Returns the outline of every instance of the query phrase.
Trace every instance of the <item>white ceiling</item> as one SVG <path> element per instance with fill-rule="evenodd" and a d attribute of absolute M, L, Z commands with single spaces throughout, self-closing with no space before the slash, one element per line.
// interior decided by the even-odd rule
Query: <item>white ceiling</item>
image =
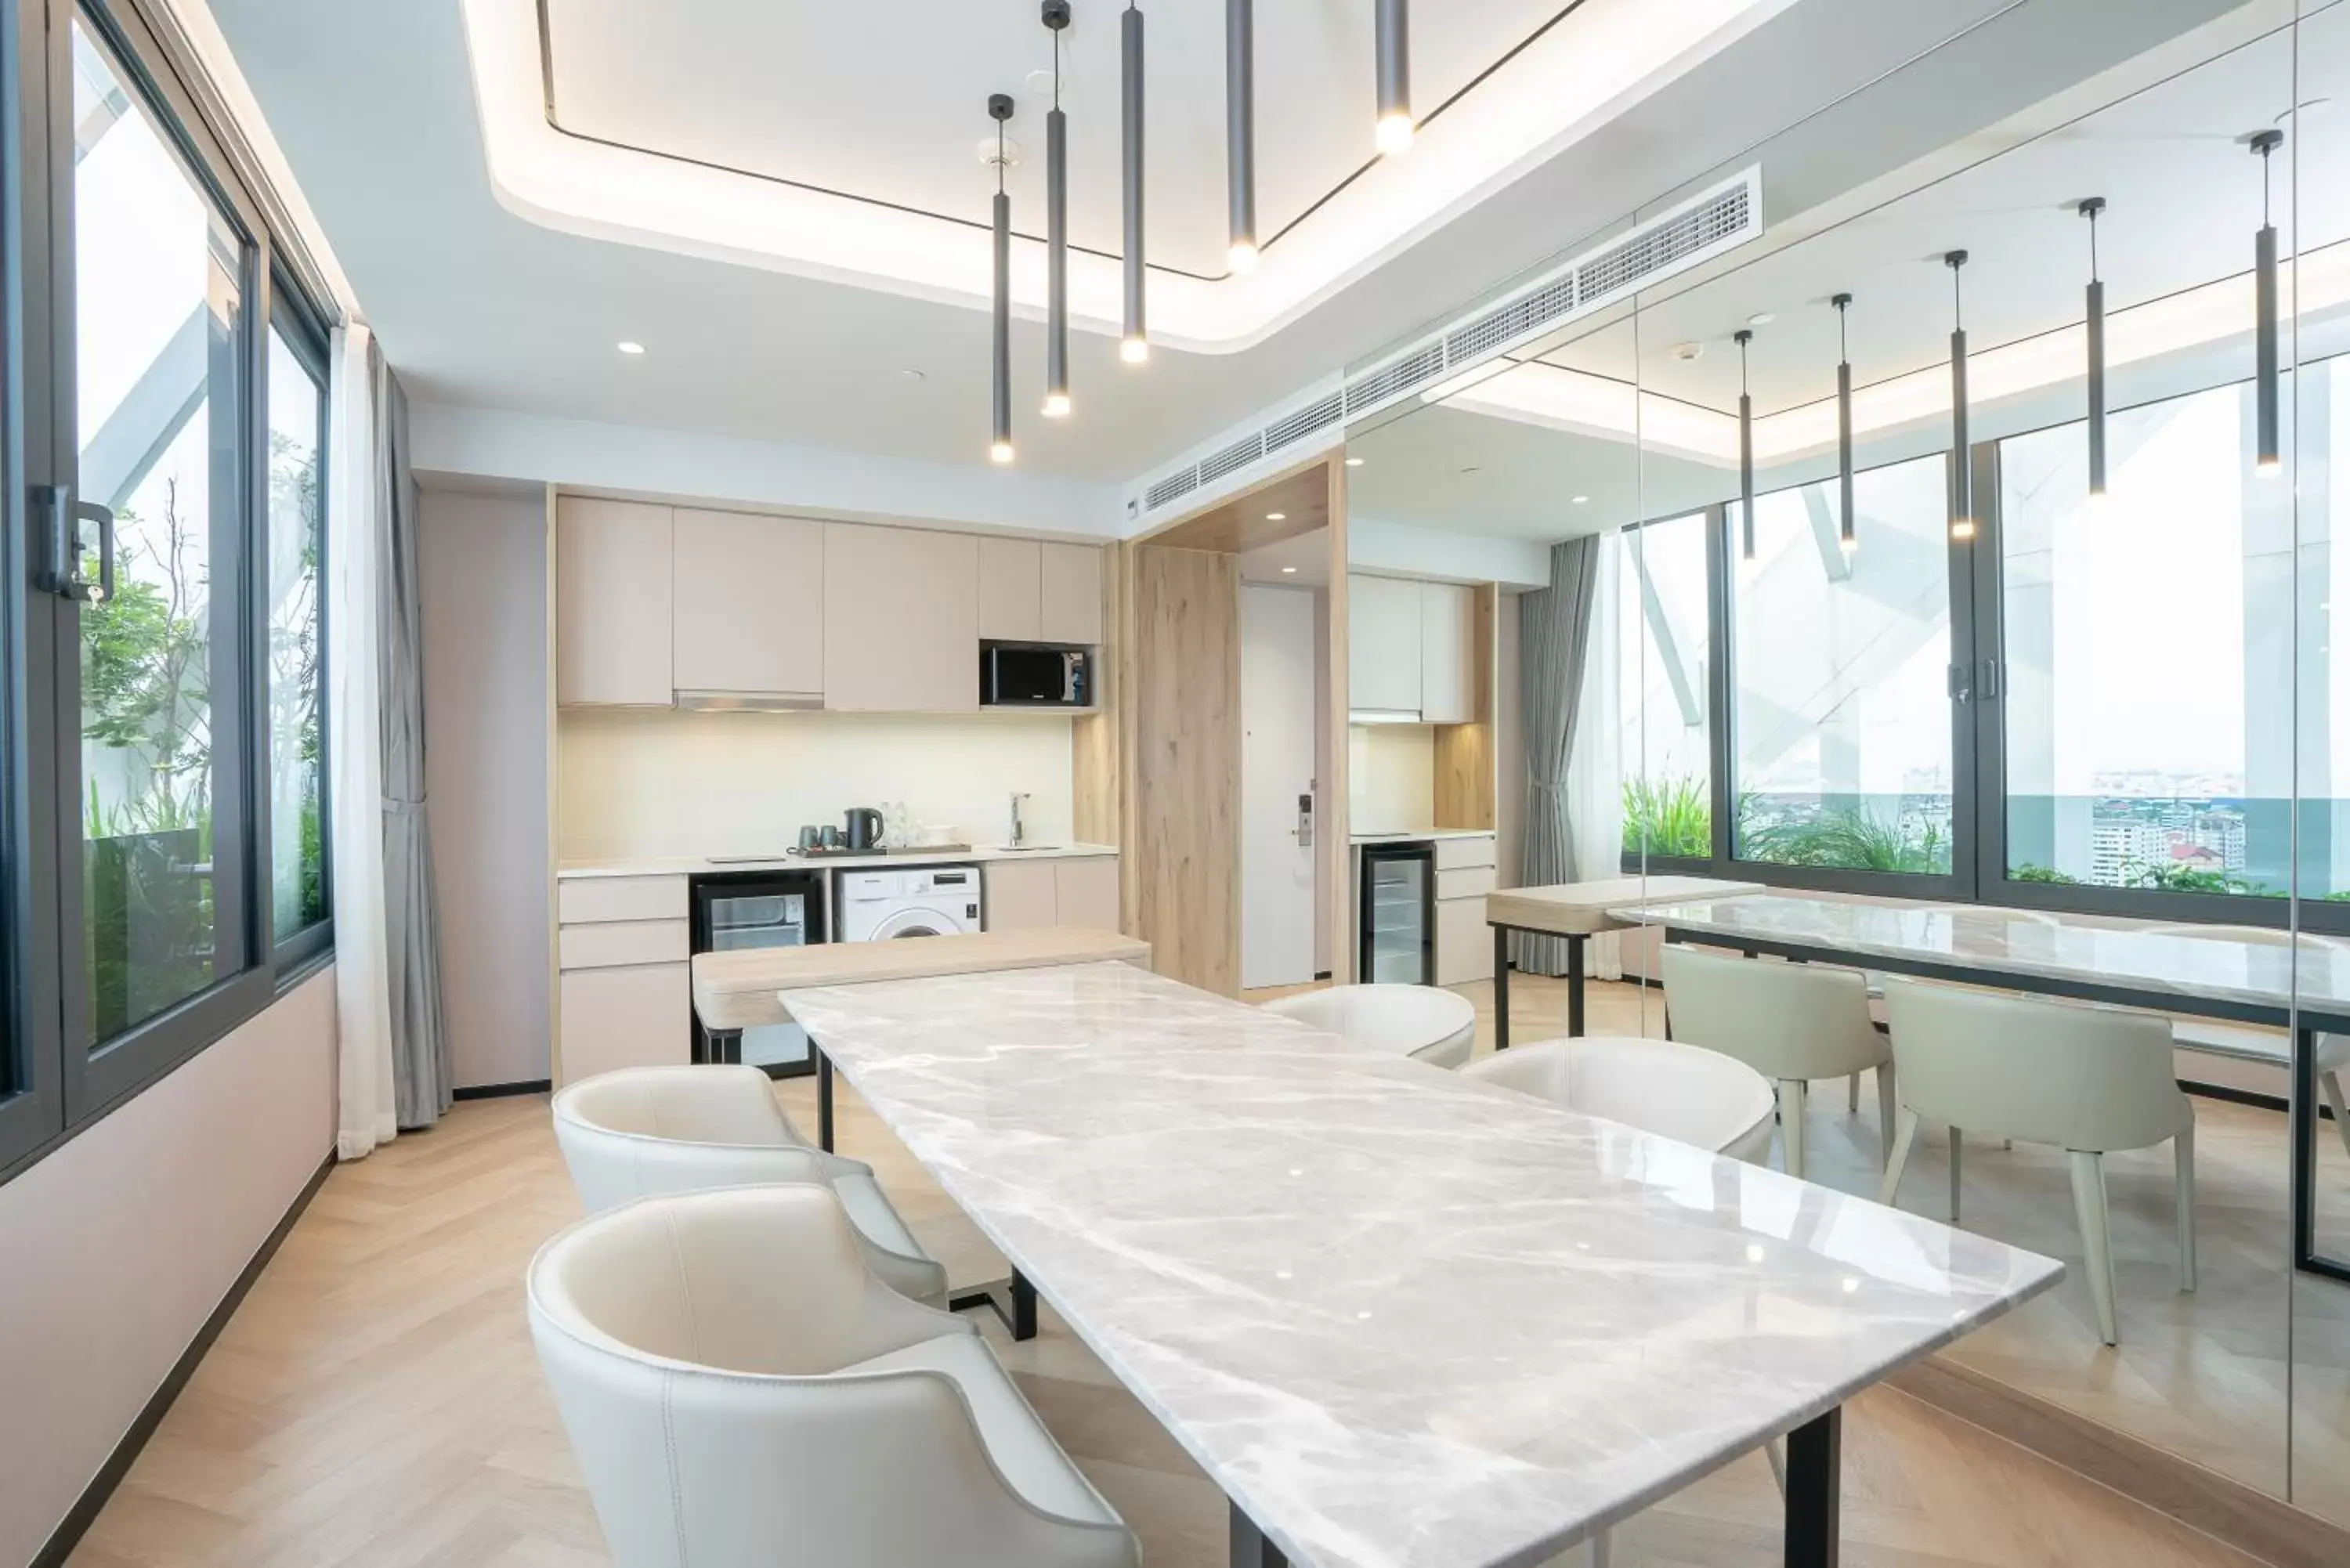
<path fill-rule="evenodd" d="M 1036 0 L 966 0 L 874 10 L 744 0 L 545 0 L 554 120 L 567 131 L 983 224 L 994 180 L 975 151 L 993 130 L 983 105 L 991 89 L 1014 93 L 1018 105 L 1008 132 L 1024 152 L 1008 182 L 1025 228 L 1042 210 L 1044 129 L 1053 52 Z M 1363 0 L 1280 0 L 1256 8 L 1256 97 L 1263 120 L 1256 164 L 1260 233 L 1272 236 L 1373 161 L 1373 8 Z M 1151 263 L 1208 277 L 1226 273 L 1224 8 L 1214 4 L 1152 5 L 1147 10 Z M 1065 37 L 1062 103 L 1070 123 L 1072 243 L 1112 255 L 1120 253 L 1120 5 L 1079 2 Z M 1422 5 L 1411 18 L 1411 85 L 1415 108 L 1425 115 L 1574 6 L 1564 0 L 1480 0 L 1474 5 Z"/>
<path fill-rule="evenodd" d="M 1755 317 L 1751 379 L 1758 418 L 1833 398 L 1838 340 L 1830 295 L 1851 291 L 1851 355 L 1860 388 L 1947 364 L 1952 298 L 1945 250 L 1967 249 L 1964 285 L 1970 356 L 2079 323 L 2088 265 L 2086 225 L 2074 209 L 2083 196 L 2106 196 L 2098 248 L 2110 313 L 2249 272 L 2261 210 L 2261 166 L 2241 139 L 2304 104 L 2294 141 L 2274 158 L 2272 210 L 2284 248 L 2327 246 L 2350 238 L 2350 5 L 2333 5 L 2304 18 L 2297 38 L 2268 28 L 2293 15 L 2289 5 L 2253 5 L 1963 140 L 1855 198 L 1823 202 L 1812 217 L 1846 220 L 1791 244 L 1768 236 L 1711 274 L 1548 351 L 1546 361 L 1618 379 L 1725 417 L 1735 413 L 1741 370 L 1731 334 Z M 1719 501 L 1735 490 L 1734 472 L 1606 438 L 1450 406 L 1425 409 L 1356 438 L 1351 503 L 1370 514 L 1430 527 L 1553 539 Z M 2251 373 L 2248 311 L 2242 333 L 2116 373 L 2115 405 Z M 1925 60 L 1800 131 L 1840 143 L 1868 138 L 1887 99 L 1920 101 L 1935 71 L 1965 62 Z M 2078 416 L 2077 381 L 1989 415 L 2012 428 Z M 1944 445 L 1939 425 L 1863 441 L 1863 461 L 1885 461 Z M 2304 352 L 2338 346 L 2333 326 L 2304 322 Z M 1508 384 L 1506 372 L 1474 391 L 1483 408 Z M 1765 148 L 1765 171 L 1790 161 Z M 1703 349 L 1693 360 L 1673 351 L 1690 343 Z"/>
<path fill-rule="evenodd" d="M 987 407 L 986 318 L 962 307 L 552 231 L 509 213 L 491 194 L 457 5 L 373 5 L 362 0 L 212 0 L 222 28 L 392 360 L 416 399 L 964 464 L 983 450 Z M 1991 16 L 1970 45 L 2003 51 L 1924 97 L 1888 106 L 1860 139 L 1792 146 L 1765 173 L 1773 215 L 1793 213 L 1998 119 L 2102 62 L 2130 54 L 2216 8 L 2214 0 L 1952 0 L 1893 7 L 1873 0 L 1799 0 L 1769 22 L 1249 350 L 1212 357 L 1162 351 L 1140 372 L 1118 365 L 1108 341 L 1080 336 L 1074 348 L 1078 417 L 1061 427 L 1019 419 L 1023 471 L 1105 482 L 1126 480 L 1497 283 L 1616 225 L 1638 204 L 1740 160 L 1753 145 L 1965 26 Z M 806 78 L 897 115 L 935 116 L 941 137 L 996 85 L 1002 64 L 965 61 L 941 21 L 971 8 L 967 0 L 921 0 L 822 40 Z M 693 134 L 755 135 L 759 116 L 702 114 L 710 96 L 751 97 L 761 88 L 756 51 L 725 39 L 703 51 L 702 87 L 656 78 L 642 92 Z M 1284 104 L 1260 109 L 1260 148 L 1314 147 L 1285 181 L 1335 146 Z M 1043 332 L 1024 320 L 1014 326 L 1015 410 L 1033 409 L 1041 394 Z M 977 169 L 968 126 L 938 156 L 867 172 L 907 191 L 960 157 Z M 1038 28 L 1024 5 L 1003 0 L 1013 53 Z M 1177 33 L 1176 6 L 1153 9 L 1154 36 Z M 1209 165 L 1220 181 L 1221 151 L 1203 143 L 1190 153 Z M 1105 5 L 1081 1 L 1079 27 L 1091 30 Z M 1471 59 L 1498 34 L 1477 33 L 1457 58 Z M 613 353 L 620 337 L 648 345 L 640 358 Z M 1184 177 L 1153 156 L 1155 183 Z M 1528 7 L 1492 7 L 1523 24 Z M 1281 70 L 1262 47 L 1260 74 Z"/>

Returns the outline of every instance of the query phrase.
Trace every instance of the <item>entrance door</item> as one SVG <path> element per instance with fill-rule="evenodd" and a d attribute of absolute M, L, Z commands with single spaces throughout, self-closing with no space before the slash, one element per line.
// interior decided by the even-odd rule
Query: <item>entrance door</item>
<path fill-rule="evenodd" d="M 1246 584 L 1241 588 L 1243 757 L 1242 762 L 1242 986 L 1246 989 L 1307 983 L 1315 977 L 1315 855 L 1313 836 L 1316 722 L 1315 693 L 1315 604 L 1311 592 Z"/>

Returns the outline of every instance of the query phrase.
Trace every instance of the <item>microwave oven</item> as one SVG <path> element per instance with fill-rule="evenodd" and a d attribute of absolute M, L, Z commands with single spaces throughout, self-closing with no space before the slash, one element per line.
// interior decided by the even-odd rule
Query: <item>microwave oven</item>
<path fill-rule="evenodd" d="M 1079 647 L 984 641 L 981 648 L 981 705 L 984 707 L 1091 707 L 1094 701 L 1090 649 Z"/>

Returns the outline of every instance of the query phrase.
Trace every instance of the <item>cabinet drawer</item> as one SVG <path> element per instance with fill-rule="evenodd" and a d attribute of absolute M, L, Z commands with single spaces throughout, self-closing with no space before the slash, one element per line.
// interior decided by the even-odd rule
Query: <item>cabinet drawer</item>
<path fill-rule="evenodd" d="M 1436 875 L 1435 895 L 1439 901 L 1465 898 L 1476 898 L 1482 900 L 1482 897 L 1494 889 L 1496 878 L 1495 867 L 1486 865 L 1439 870 Z"/>
<path fill-rule="evenodd" d="M 558 882 L 558 924 L 567 925 L 616 921 L 682 920 L 688 917 L 688 881 L 684 876 L 570 878 Z"/>
<path fill-rule="evenodd" d="M 627 921 L 562 927 L 558 934 L 558 966 L 562 971 L 687 961 L 690 957 L 689 923 L 681 920 Z"/>
<path fill-rule="evenodd" d="M 1484 835 L 1471 837 L 1440 838 L 1434 841 L 1434 864 L 1440 872 L 1472 867 L 1492 867 L 1496 864 L 1495 841 L 1492 835 Z"/>
<path fill-rule="evenodd" d="M 684 1064 L 691 1060 L 691 1012 L 689 963 L 677 963 L 589 970 L 563 974 L 560 980 L 561 1021 L 558 1059 L 558 1084 L 567 1084 L 623 1067 Z"/>

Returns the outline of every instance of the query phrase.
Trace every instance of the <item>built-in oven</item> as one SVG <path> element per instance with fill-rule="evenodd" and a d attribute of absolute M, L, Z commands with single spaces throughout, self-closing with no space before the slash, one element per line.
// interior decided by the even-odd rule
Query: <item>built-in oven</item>
<path fill-rule="evenodd" d="M 981 705 L 990 707 L 1091 707 L 1094 701 L 1092 653 L 1083 647 L 990 641 L 981 643 Z"/>
<path fill-rule="evenodd" d="M 811 945 L 827 941 L 827 873 L 821 869 L 701 874 L 690 878 L 691 945 L 694 953 Z M 721 1048 L 695 1019 L 691 1023 L 691 1060 L 698 1062 L 739 1062 L 760 1066 L 773 1077 L 801 1076 L 814 1071 L 806 1033 L 795 1023 L 754 1026 Z"/>

